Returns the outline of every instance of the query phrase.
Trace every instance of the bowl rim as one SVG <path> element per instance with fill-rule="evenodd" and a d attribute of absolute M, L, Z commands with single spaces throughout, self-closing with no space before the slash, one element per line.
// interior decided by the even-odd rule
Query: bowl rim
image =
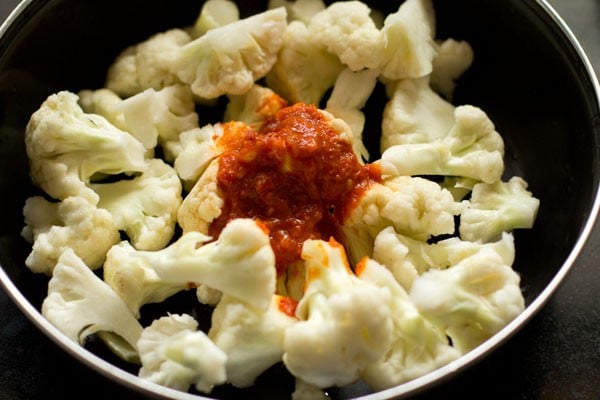
<path fill-rule="evenodd" d="M 526 306 L 525 310 L 488 340 L 459 358 L 433 371 L 415 379 L 388 389 L 365 395 L 355 398 L 362 400 L 381 400 L 402 398 L 423 391 L 448 379 L 492 352 L 514 335 L 541 310 L 565 279 L 587 243 L 597 221 L 600 210 L 600 185 L 596 191 L 587 219 L 565 261 L 548 284 L 533 301 Z M 121 385 L 139 393 L 158 398 L 181 400 L 215 400 L 210 397 L 178 391 L 143 379 L 116 366 L 87 350 L 69 338 L 43 317 L 18 288 L 0 265 L 0 286 L 26 317 L 56 345 L 92 370 Z M 591 84 L 596 106 L 600 110 L 600 84 L 596 73 L 585 51 L 568 25 L 554 8 L 545 0 L 532 0 L 550 19 L 560 31 L 580 61 L 584 71 Z M 0 26 L 0 40 L 8 30 L 15 22 L 36 0 L 21 0 Z M 600 122 L 600 113 L 591 118 Z"/>

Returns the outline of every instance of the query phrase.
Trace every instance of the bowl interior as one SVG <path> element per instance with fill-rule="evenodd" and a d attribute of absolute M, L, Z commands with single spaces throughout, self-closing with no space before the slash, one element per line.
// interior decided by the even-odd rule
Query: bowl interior
<path fill-rule="evenodd" d="M 456 0 L 435 2 L 439 38 L 451 37 L 469 41 L 476 51 L 473 67 L 460 79 L 454 103 L 479 105 L 489 115 L 506 142 L 507 178 L 518 174 L 528 181 L 530 189 L 542 202 L 534 229 L 516 232 L 517 255 L 515 268 L 521 275 L 527 303 L 531 304 L 559 271 L 577 242 L 592 211 L 598 185 L 598 158 L 599 110 L 593 82 L 574 45 L 541 5 L 533 0 L 501 0 L 496 1 Z M 74 91 L 102 86 L 107 68 L 121 50 L 158 32 L 191 24 L 198 14 L 200 3 L 183 0 L 105 0 L 101 2 L 86 2 L 71 0 L 32 0 L 5 30 L 0 40 L 0 194 L 0 207 L 3 211 L 3 222 L 0 226 L 0 263 L 12 281 L 34 306 L 39 307 L 46 293 L 47 277 L 33 275 L 23 264 L 30 247 L 19 235 L 23 226 L 22 207 L 26 198 L 36 191 L 29 183 L 27 162 L 23 141 L 23 132 L 29 117 L 50 93 L 65 89 Z M 368 127 L 365 135 L 373 153 L 377 154 L 379 122 L 375 115 L 380 115 L 385 100 L 380 96 L 367 104 Z M 243 15 L 264 8 L 266 1 L 243 1 L 240 5 Z M 371 0 L 373 8 L 387 7 L 384 11 L 396 10 L 399 2 L 390 2 L 384 6 Z M 199 116 L 201 122 L 214 119 L 214 115 Z M 284 379 L 281 386 L 286 390 L 291 382 Z M 237 396 L 223 391 L 222 397 Z"/>

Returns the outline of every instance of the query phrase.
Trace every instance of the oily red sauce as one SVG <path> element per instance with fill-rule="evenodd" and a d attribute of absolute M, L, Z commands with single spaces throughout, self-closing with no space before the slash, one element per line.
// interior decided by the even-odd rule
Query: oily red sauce
<path fill-rule="evenodd" d="M 256 131 L 239 122 L 230 122 L 225 125 L 224 133 L 218 142 L 222 152 L 219 159 L 218 186 L 225 203 L 221 215 L 211 224 L 210 233 L 215 238 L 229 221 L 235 218 L 252 218 L 262 221 L 269 230 L 271 242 L 276 258 L 277 272 L 281 273 L 293 262 L 299 260 L 303 242 L 308 239 L 320 239 L 327 240 L 331 237 L 339 238 L 341 224 L 357 200 L 372 183 L 382 179 L 378 166 L 361 164 L 354 153 L 351 144 L 341 138 L 315 106 L 300 103 L 280 109 L 260 130 Z"/>

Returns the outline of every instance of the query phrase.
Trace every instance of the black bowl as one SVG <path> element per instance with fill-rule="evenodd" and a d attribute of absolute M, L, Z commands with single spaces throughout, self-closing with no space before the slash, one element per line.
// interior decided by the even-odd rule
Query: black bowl
<path fill-rule="evenodd" d="M 530 190 L 542 201 L 534 229 L 516 232 L 517 257 L 514 267 L 520 273 L 527 306 L 526 311 L 490 340 L 467 355 L 443 368 L 414 381 L 379 394 L 377 399 L 401 397 L 432 385 L 467 367 L 499 346 L 536 314 L 554 292 L 570 269 L 588 236 L 598 211 L 600 107 L 598 82 L 585 55 L 565 24 L 545 2 L 532 0 L 479 1 L 474 0 L 435 1 L 439 38 L 451 37 L 469 41 L 475 50 L 475 63 L 459 82 L 454 99 L 455 104 L 474 104 L 486 111 L 506 141 L 506 176 L 520 175 L 528 181 Z M 26 315 L 47 335 L 70 354 L 111 379 L 145 393 L 168 397 L 182 394 L 143 381 L 101 349 L 84 350 L 67 339 L 45 320 L 38 311 L 46 292 L 47 277 L 33 275 L 23 264 L 30 247 L 19 235 L 23 224 L 22 209 L 25 199 L 35 191 L 30 185 L 22 133 L 29 118 L 49 94 L 65 89 L 75 91 L 103 86 L 106 69 L 122 49 L 160 31 L 191 24 L 198 14 L 200 3 L 187 0 L 106 0 L 102 1 L 50 0 L 31 0 L 23 2 L 0 30 L 0 194 L 0 208 L 4 213 L 0 226 L 0 280 L 5 290 Z M 241 8 L 244 15 L 263 9 L 267 1 L 243 1 Z M 360 386 L 335 394 L 341 398 L 363 395 L 371 398 Z M 263 398 L 273 397 L 281 392 L 267 385 L 253 394 Z M 375 8 L 388 7 L 387 11 L 395 10 L 400 2 L 372 3 Z M 383 102 L 372 101 L 367 107 L 380 114 Z M 239 398 L 239 393 L 222 393 L 224 397 Z M 376 139 L 369 144 L 375 154 L 377 146 Z M 377 120 L 370 125 L 372 131 L 378 131 Z M 287 390 L 288 380 L 282 379 L 282 390 Z M 277 377 L 281 371 L 269 371 Z"/>

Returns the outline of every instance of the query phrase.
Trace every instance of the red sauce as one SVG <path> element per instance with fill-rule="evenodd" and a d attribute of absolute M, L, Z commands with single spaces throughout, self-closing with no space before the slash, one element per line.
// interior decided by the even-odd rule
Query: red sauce
<path fill-rule="evenodd" d="M 282 273 L 289 264 L 300 259 L 302 244 L 306 239 L 320 239 L 339 238 L 341 224 L 357 200 L 372 183 L 381 180 L 380 170 L 377 166 L 360 164 L 350 144 L 342 139 L 315 106 L 300 103 L 280 109 L 258 132 L 239 122 L 227 123 L 218 144 L 222 150 L 219 160 L 218 185 L 225 203 L 220 217 L 213 222 L 209 232 L 215 238 L 226 224 L 234 218 L 252 218 L 262 221 L 270 233 L 271 243 L 275 254 L 278 273 Z"/>

